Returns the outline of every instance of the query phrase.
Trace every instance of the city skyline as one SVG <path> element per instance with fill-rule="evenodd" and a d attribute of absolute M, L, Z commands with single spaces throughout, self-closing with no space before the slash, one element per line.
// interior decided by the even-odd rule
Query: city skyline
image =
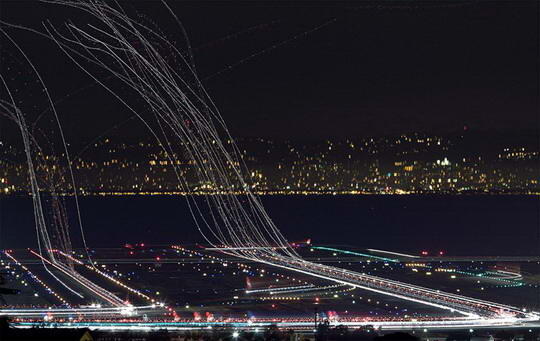
<path fill-rule="evenodd" d="M 359 139 L 307 141 L 283 141 L 258 138 L 242 138 L 237 140 L 241 155 L 249 170 L 248 178 L 252 191 L 261 194 L 458 194 L 484 193 L 489 194 L 536 194 L 540 192 L 539 169 L 540 150 L 536 148 L 534 136 L 517 136 L 497 135 L 467 131 L 460 134 L 442 136 L 417 133 Z M 105 137 L 81 148 L 79 152 L 73 155 L 73 167 L 79 186 L 79 195 L 160 195 L 189 194 L 178 188 L 174 174 L 165 172 L 173 166 L 167 157 L 151 139 L 133 142 L 117 137 Z M 22 151 L 3 143 L 1 150 L 6 161 L 1 161 L 3 171 L 0 175 L 2 186 L 0 190 L 2 194 L 23 194 L 30 190 L 25 186 L 27 170 L 22 159 Z M 193 194 L 219 193 L 225 189 L 210 183 L 200 183 L 194 172 L 196 164 L 178 155 L 178 163 L 184 170 L 187 181 L 193 182 Z M 70 194 L 66 183 L 58 188 Z M 240 185 L 233 192 L 241 192 Z"/>

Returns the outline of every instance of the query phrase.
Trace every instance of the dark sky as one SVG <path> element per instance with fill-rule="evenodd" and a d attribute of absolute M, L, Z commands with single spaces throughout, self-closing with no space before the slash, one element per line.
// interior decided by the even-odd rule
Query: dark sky
<path fill-rule="evenodd" d="M 538 62 L 539 58 L 538 27 L 538 1 L 484 2 L 473 1 L 429 2 L 396 1 L 374 4 L 367 2 L 207 2 L 168 1 L 183 23 L 195 49 L 195 60 L 201 78 L 206 78 L 205 85 L 220 109 L 234 136 L 262 136 L 278 138 L 322 138 L 396 134 L 413 131 L 446 133 L 464 129 L 515 132 L 538 129 Z M 88 140 L 128 117 L 128 112 L 97 86 L 89 87 L 92 83 L 47 41 L 32 34 L 10 31 L 38 65 L 55 100 L 71 94 L 70 99 L 58 103 L 57 107 L 72 139 Z M 66 16 L 76 22 L 83 20 L 71 12 L 64 13 L 56 6 L 28 1 L 4 1 L 0 5 L 2 20 L 38 28 L 44 19 L 60 24 Z M 170 40 L 182 40 L 178 30 L 159 3 L 153 0 L 124 3 L 137 11 L 143 21 L 156 23 Z M 3 38 L 1 71 L 6 72 L 6 60 L 17 55 Z M 129 134 L 139 131 L 139 124 L 131 122 L 117 129 Z M 39 110 L 45 101 L 30 93 L 26 98 Z M 31 91 L 19 83 L 24 75 L 18 77 L 20 92 Z"/>

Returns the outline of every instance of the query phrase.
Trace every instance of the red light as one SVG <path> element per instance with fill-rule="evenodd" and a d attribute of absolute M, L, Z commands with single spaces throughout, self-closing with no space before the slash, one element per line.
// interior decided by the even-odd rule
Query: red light
<path fill-rule="evenodd" d="M 156 257 L 156 260 L 159 261 L 160 259 L 160 257 Z"/>
<path fill-rule="evenodd" d="M 141 243 L 140 246 L 143 247 L 146 245 L 143 243 Z"/>
<path fill-rule="evenodd" d="M 444 252 L 442 251 L 440 251 L 439 254 L 440 255 L 442 255 L 440 256 L 444 255 Z"/>
<path fill-rule="evenodd" d="M 425 256 L 429 254 L 428 253 L 427 251 L 422 251 L 421 254 Z"/>

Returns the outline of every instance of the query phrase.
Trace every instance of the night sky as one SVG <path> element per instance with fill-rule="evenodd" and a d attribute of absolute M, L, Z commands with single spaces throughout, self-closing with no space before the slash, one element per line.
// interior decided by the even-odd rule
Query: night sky
<path fill-rule="evenodd" d="M 383 5 L 366 2 L 179 2 L 169 1 L 172 8 L 182 21 L 191 40 L 198 72 L 229 126 L 233 136 L 259 136 L 291 139 L 360 137 L 420 131 L 445 134 L 465 129 L 514 133 L 538 128 L 538 66 L 539 54 L 538 31 L 538 1 L 488 2 L 467 1 L 437 2 L 388 2 Z M 72 142 L 88 141 L 130 116 L 127 110 L 70 63 L 51 42 L 30 33 L 7 29 L 38 66 L 54 98 L 59 99 L 70 93 L 70 98 L 56 105 Z M 60 10 L 57 6 L 29 1 L 1 1 L 1 20 L 41 29 L 41 22 L 48 19 L 57 24 L 67 17 L 81 24 L 86 19 L 75 12 Z M 125 7 L 140 16 L 143 21 L 159 27 L 166 37 L 179 46 L 184 46 L 179 29 L 158 1 L 124 2 Z M 15 73 L 11 76 L 30 107 L 37 112 L 46 107 L 44 98 L 21 83 L 32 75 Z M 14 72 L 7 60 L 18 55 L 11 45 L 2 38 L 2 72 Z M 142 131 L 140 124 L 134 121 L 117 128 L 122 134 L 137 135 Z M 1 121 L 3 136 L 11 134 L 6 121 Z"/>

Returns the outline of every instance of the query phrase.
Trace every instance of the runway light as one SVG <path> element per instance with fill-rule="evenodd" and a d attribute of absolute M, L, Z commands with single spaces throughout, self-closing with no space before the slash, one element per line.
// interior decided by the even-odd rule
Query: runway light
<path fill-rule="evenodd" d="M 232 333 L 233 338 L 237 338 L 239 335 L 240 334 L 236 331 Z"/>

